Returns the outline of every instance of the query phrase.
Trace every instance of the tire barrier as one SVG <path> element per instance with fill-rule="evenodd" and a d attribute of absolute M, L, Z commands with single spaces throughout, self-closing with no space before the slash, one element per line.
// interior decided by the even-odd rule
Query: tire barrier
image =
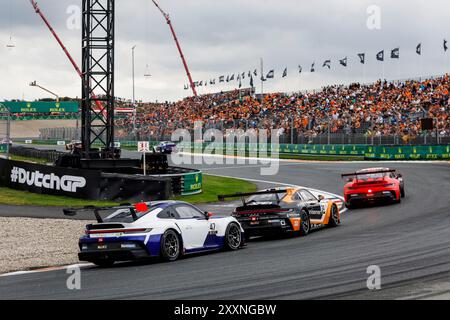
<path fill-rule="evenodd" d="M 60 157 L 66 154 L 66 153 L 54 150 L 44 150 L 33 148 L 28 147 L 16 146 L 12 145 L 10 149 L 10 154 L 12 155 L 29 158 L 42 159 L 52 163 L 55 163 L 58 159 Z"/>
<path fill-rule="evenodd" d="M 170 167 L 171 173 L 162 175 L 151 175 L 152 177 L 161 178 L 170 178 L 172 182 L 172 189 L 176 195 L 182 195 L 182 196 L 198 194 L 202 192 L 203 182 L 203 174 L 200 170 L 196 170 L 176 167 Z"/>

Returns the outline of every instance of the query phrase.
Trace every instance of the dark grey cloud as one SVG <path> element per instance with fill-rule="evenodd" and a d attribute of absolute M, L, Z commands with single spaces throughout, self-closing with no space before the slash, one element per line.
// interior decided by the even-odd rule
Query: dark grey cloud
<path fill-rule="evenodd" d="M 445 73 L 449 68 L 449 63 L 442 49 L 442 38 L 450 39 L 449 2 L 445 0 L 401 0 L 397 1 L 377 0 L 318 0 L 314 1 L 274 0 L 234 0 L 222 1 L 200 0 L 159 0 L 160 4 L 170 15 L 194 77 L 199 80 L 245 71 L 259 67 L 259 58 L 263 57 L 267 71 L 275 67 L 277 79 L 266 83 L 267 90 L 292 90 L 317 88 L 325 84 L 363 80 L 363 67 L 358 63 L 357 53 L 366 52 L 365 81 L 373 81 L 382 75 L 382 65 L 375 60 L 375 54 L 383 48 L 389 53 L 394 47 L 400 47 L 400 61 L 386 60 L 384 75 L 388 78 L 402 78 Z M 174 43 L 164 19 L 149 0 L 117 1 L 117 54 L 117 95 L 131 98 L 131 47 L 136 44 L 137 97 L 146 100 L 179 99 L 190 92 L 182 90 L 187 80 Z M 2 75 L 0 86 L 0 98 L 34 98 L 46 95 L 26 86 L 29 81 L 36 80 L 62 94 L 75 96 L 80 94 L 80 82 L 67 60 L 27 0 L 13 0 L 13 15 L 9 15 L 9 0 L 0 0 L 0 71 Z M 69 30 L 66 26 L 68 5 L 82 5 L 79 0 L 40 0 L 39 4 L 76 59 L 80 59 L 80 30 Z M 366 27 L 367 15 L 366 10 L 372 4 L 381 8 L 381 30 L 370 30 Z M 16 49 L 9 51 L 5 46 L 9 38 L 9 23 L 12 19 L 12 28 Z M 422 42 L 423 55 L 420 59 L 415 53 L 415 46 Z M 349 68 L 343 68 L 337 61 L 347 56 L 349 60 Z M 332 59 L 331 70 L 325 70 L 321 66 L 326 59 Z M 148 63 L 153 76 L 150 80 L 143 77 Z M 312 61 L 316 62 L 316 73 L 308 74 Z M 289 76 L 281 80 L 281 73 L 287 65 Z M 297 71 L 299 63 L 305 72 L 299 77 Z M 231 88 L 217 85 L 216 90 Z"/>

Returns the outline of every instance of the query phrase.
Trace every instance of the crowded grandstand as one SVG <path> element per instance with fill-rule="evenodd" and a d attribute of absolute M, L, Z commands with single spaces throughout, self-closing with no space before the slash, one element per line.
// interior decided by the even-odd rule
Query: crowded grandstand
<path fill-rule="evenodd" d="M 116 119 L 117 135 L 122 138 L 136 136 L 156 139 L 168 136 L 177 128 L 194 129 L 194 121 L 202 121 L 205 128 L 230 129 L 262 129 L 281 128 L 282 132 L 287 133 L 294 130 L 303 136 L 312 137 L 322 134 L 342 134 L 346 135 L 361 134 L 371 137 L 388 136 L 394 135 L 400 137 L 403 143 L 408 143 L 423 134 L 420 124 L 420 118 L 435 118 L 438 136 L 446 137 L 450 134 L 449 109 L 449 95 L 450 81 L 448 75 L 420 80 L 392 81 L 378 81 L 372 84 L 355 83 L 348 86 L 340 85 L 328 86 L 317 91 L 290 93 L 274 93 L 263 95 L 254 95 L 250 89 L 208 94 L 196 97 L 188 97 L 178 102 L 152 103 L 139 103 L 136 119 L 131 115 Z"/>

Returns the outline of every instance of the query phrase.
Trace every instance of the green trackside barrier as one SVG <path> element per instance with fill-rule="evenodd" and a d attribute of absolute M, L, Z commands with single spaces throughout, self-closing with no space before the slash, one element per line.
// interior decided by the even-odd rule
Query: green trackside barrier
<path fill-rule="evenodd" d="M 311 145 L 305 144 L 301 145 L 294 144 L 281 144 L 273 146 L 270 144 L 265 145 L 253 144 L 238 144 L 232 145 L 230 149 L 239 152 L 251 152 L 255 153 L 266 148 L 269 153 L 273 152 L 283 154 L 299 154 L 322 155 L 343 155 L 364 156 L 367 152 L 367 146 L 361 145 Z M 182 147 L 187 148 L 193 148 L 196 150 L 203 150 L 208 146 L 208 149 L 218 149 L 226 153 L 229 147 L 225 144 L 215 143 L 211 145 L 207 143 L 196 143 L 192 144 L 186 143 L 181 143 Z"/>
<path fill-rule="evenodd" d="M 366 159 L 383 160 L 450 160 L 450 146 L 399 146 L 395 147 L 385 146 L 369 146 L 368 151 L 365 155 Z"/>
<path fill-rule="evenodd" d="M 8 152 L 7 151 L 7 144 L 0 144 L 0 154 Z"/>
<path fill-rule="evenodd" d="M 184 175 L 184 179 L 183 186 L 182 195 L 190 195 L 197 194 L 202 192 L 203 176 L 202 172 L 197 172 L 195 173 L 189 173 Z"/>
<path fill-rule="evenodd" d="M 450 160 L 450 146 L 381 146 L 359 145 L 322 145 L 300 144 L 281 144 L 277 146 L 273 146 L 270 144 L 245 144 L 229 145 L 222 143 L 207 143 L 199 142 L 197 143 L 181 143 L 181 147 L 185 149 L 191 149 L 196 152 L 205 150 L 206 147 L 210 150 L 221 150 L 223 154 L 226 154 L 229 148 L 235 152 L 242 154 L 246 152 L 256 154 L 261 151 L 265 153 L 266 147 L 269 155 L 273 152 L 281 154 L 296 155 L 350 156 L 357 156 L 364 157 L 369 160 Z M 137 141 L 121 141 L 121 147 L 133 150 L 137 148 Z M 56 145 L 58 140 L 33 140 L 33 144 L 39 144 Z M 159 143 L 155 141 L 149 144 L 153 146 Z"/>

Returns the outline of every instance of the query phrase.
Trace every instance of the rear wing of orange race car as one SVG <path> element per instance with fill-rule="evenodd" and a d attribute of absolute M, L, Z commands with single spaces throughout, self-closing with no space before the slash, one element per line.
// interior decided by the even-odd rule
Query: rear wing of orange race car
<path fill-rule="evenodd" d="M 271 189 L 273 190 L 260 191 L 248 193 L 238 193 L 226 195 L 218 195 L 218 200 L 221 201 L 225 201 L 225 199 L 236 198 L 241 198 L 244 205 L 246 204 L 245 199 L 247 197 L 258 195 L 274 194 L 276 195 L 286 193 L 288 192 L 288 189 Z M 279 202 L 281 201 L 277 195 L 278 201 Z"/>

